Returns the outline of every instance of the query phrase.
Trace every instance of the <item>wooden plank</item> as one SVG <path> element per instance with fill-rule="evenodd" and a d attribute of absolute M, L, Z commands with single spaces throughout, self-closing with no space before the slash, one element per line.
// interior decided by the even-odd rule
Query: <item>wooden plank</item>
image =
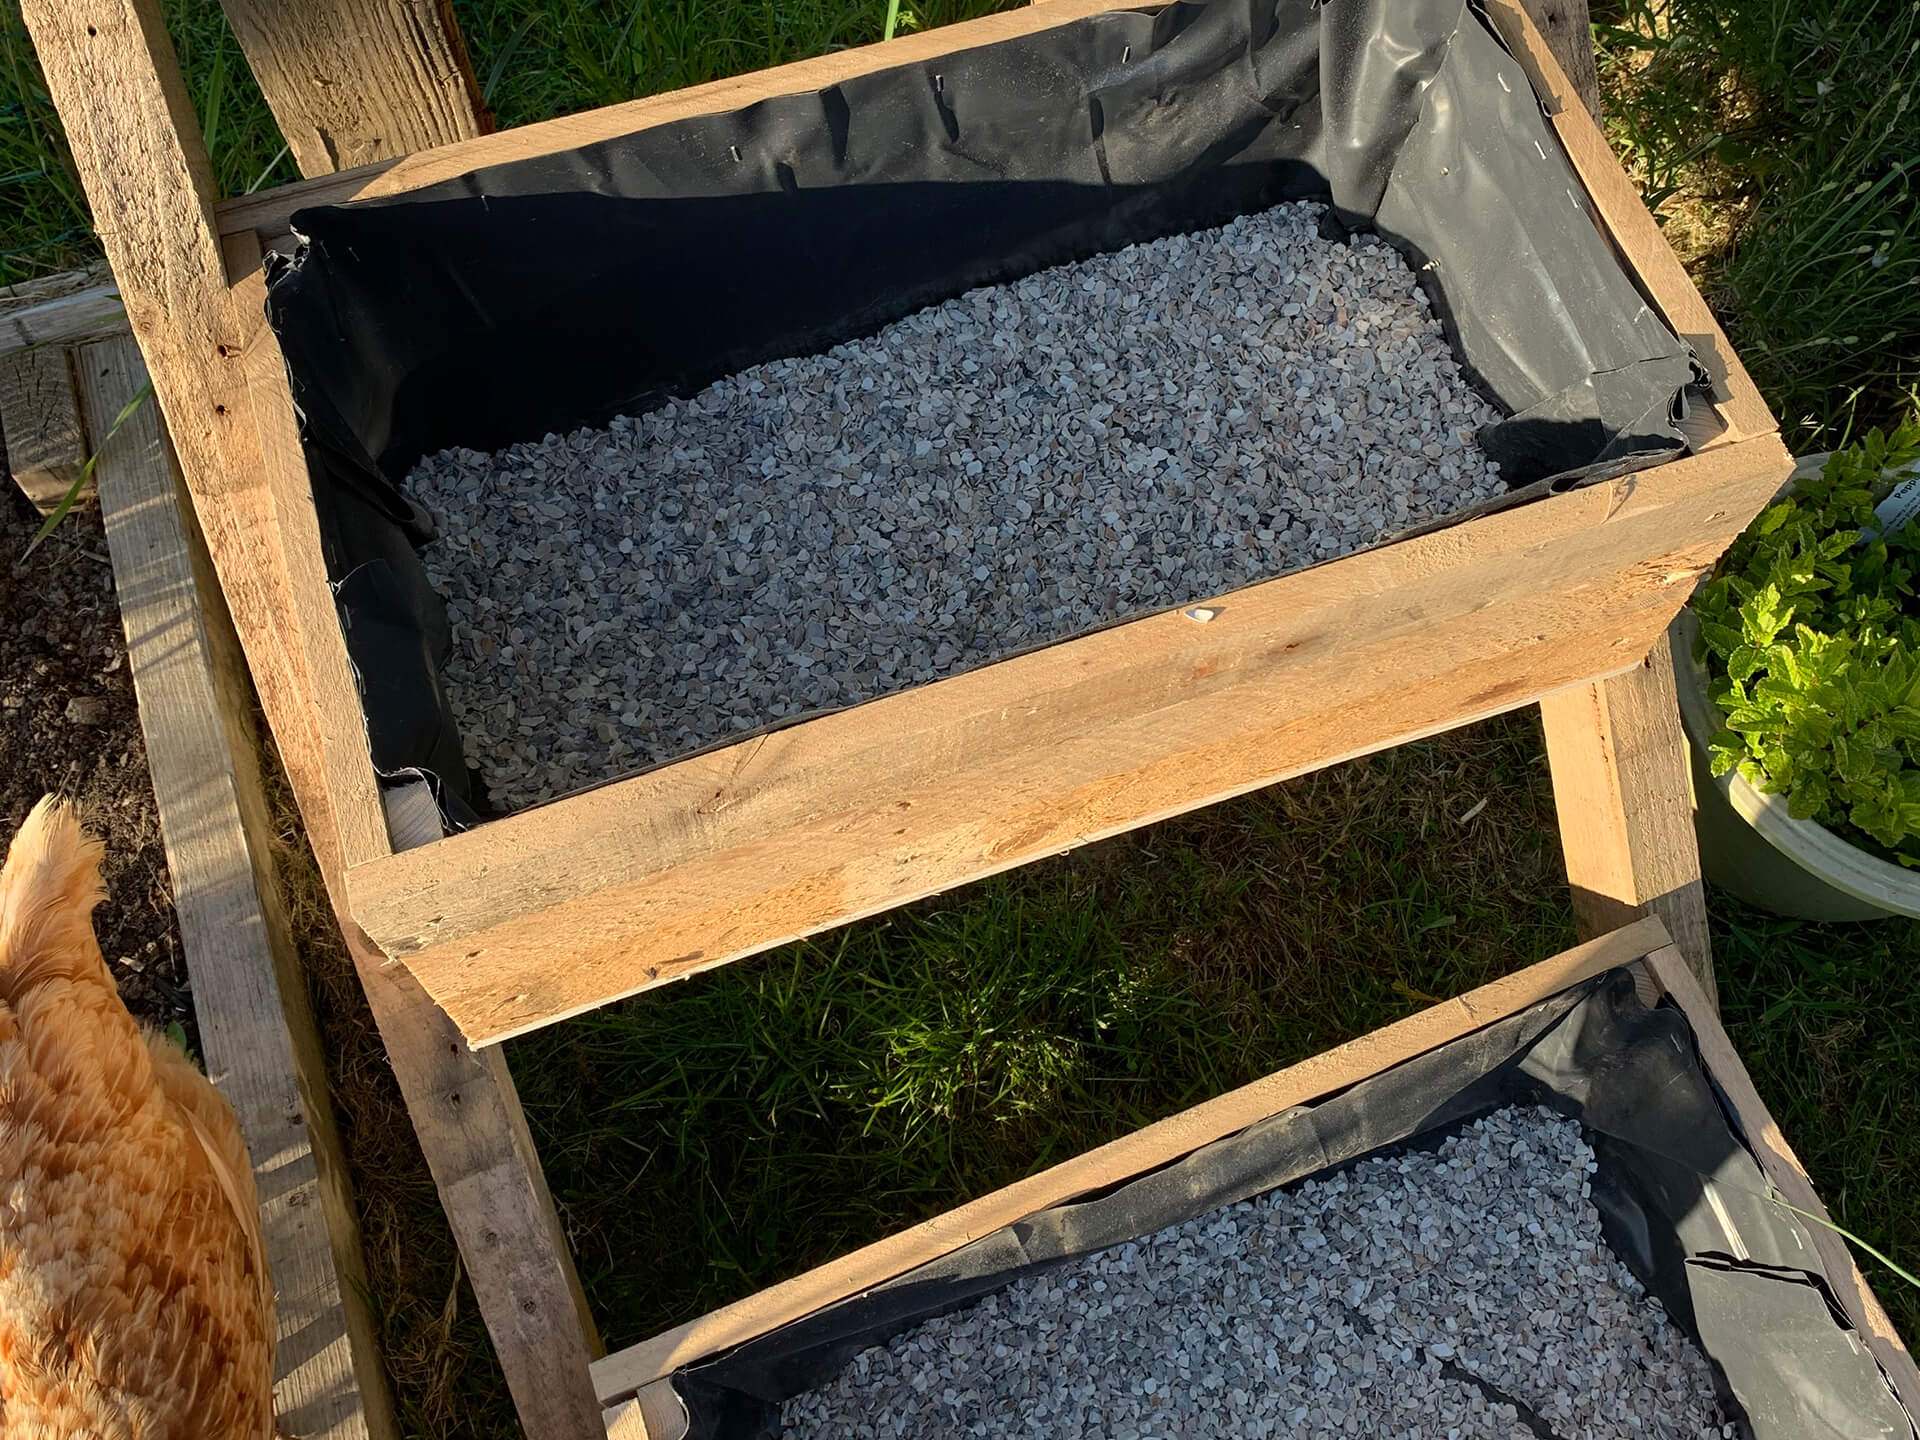
<path fill-rule="evenodd" d="M 1588 0 L 1521 0 L 1521 4 L 1539 32 L 1546 48 L 1567 78 L 1569 88 L 1593 117 L 1602 113 Z"/>
<path fill-rule="evenodd" d="M 82 472 L 87 455 L 87 439 L 82 424 L 67 350 L 59 346 L 0 355 L 0 438 L 4 438 L 7 468 L 22 491 L 44 516 L 57 508 Z"/>
<path fill-rule="evenodd" d="M 242 810 L 243 772 L 254 756 L 230 745 L 231 710 L 218 685 L 215 650 L 191 556 L 187 517 L 158 414 L 150 402 L 135 412 L 105 447 L 96 467 L 102 509 L 205 1060 L 212 1080 L 235 1109 L 253 1164 L 276 1307 L 275 1411 L 283 1431 L 316 1440 L 399 1436 L 377 1348 L 358 1236 L 321 1056 L 290 931 L 262 853 L 270 837 Z M 145 383 L 145 370 L 131 338 L 88 345 L 76 358 L 91 427 L 103 434 Z"/>
<path fill-rule="evenodd" d="M 479 90 L 449 0 L 330 0 L 325 5 L 287 4 L 280 0 L 221 0 L 221 4 L 302 175 L 323 175 L 481 135 L 486 128 Z"/>
<path fill-rule="evenodd" d="M 1520 0 L 1487 0 L 1486 11 L 1504 40 L 1515 53 L 1552 114 L 1551 122 L 1586 190 L 1595 211 L 1641 285 L 1673 331 L 1688 340 L 1711 368 L 1724 372 L 1724 386 L 1729 398 L 1718 405 L 1730 429 L 1714 443 L 1727 444 L 1777 430 L 1776 422 L 1743 364 L 1642 202 L 1637 189 L 1612 154 L 1591 113 Z"/>
<path fill-rule="evenodd" d="M 0 308 L 0 357 L 42 346 L 68 346 L 128 332 L 128 321 L 117 286 L 108 281 L 69 293 L 62 293 L 36 299 L 32 303 Z"/>
<path fill-rule="evenodd" d="M 1617 676 L 1545 697 L 1541 705 L 1563 848 L 1580 934 L 1598 935 L 1650 912 L 1661 917 L 1710 998 L 1716 995 L 1704 893 L 1692 816 L 1688 742 L 1680 721 L 1669 642 L 1663 632 L 1645 662 Z"/>
<path fill-rule="evenodd" d="M 110 272 L 104 262 L 96 262 L 87 268 L 33 277 L 0 288 L 0 316 L 74 295 L 78 292 L 111 283 Z"/>
<path fill-rule="evenodd" d="M 255 236 L 230 236 L 222 246 L 231 281 L 232 330 L 229 351 L 238 357 L 263 483 L 259 489 L 269 511 L 261 520 L 261 550 L 271 555 L 284 587 L 277 623 L 297 653 L 305 699 L 320 748 L 342 865 L 350 866 L 387 855 L 391 849 L 359 695 L 326 568 L 312 488 L 284 362 L 267 320 L 263 254 Z"/>
<path fill-rule="evenodd" d="M 372 939 L 409 967 L 473 1042 L 486 1043 L 691 972 L 1060 850 L 1631 666 L 1654 642 L 1696 578 L 1773 492 L 1792 460 L 1769 436 L 1355 556 L 1226 596 L 1204 626 L 1175 612 L 1124 625 L 681 762 L 349 871 L 350 910 Z"/>
<path fill-rule="evenodd" d="M 330 793 L 329 767 L 345 762 L 325 748 L 313 708 L 309 655 L 325 653 L 324 638 L 298 629 L 296 599 L 281 549 L 280 504 L 292 504 L 285 477 L 269 477 L 253 399 L 270 367 L 257 352 L 247 366 L 247 343 L 261 344 L 248 296 L 232 297 L 213 227 L 211 170 L 156 0 L 24 0 L 22 9 L 161 404 L 203 532 L 330 894 L 340 908 L 345 855 L 370 848 L 371 839 L 343 833 Z M 387 967 L 354 925 L 344 928 L 527 1430 L 557 1440 L 603 1435 L 587 1369 L 588 1337 L 575 1321 L 574 1294 L 550 1201 L 510 1122 L 516 1102 L 494 1069 L 467 1055 L 458 1035 L 398 967 Z"/>
<path fill-rule="evenodd" d="M 248 483 L 247 454 L 258 449 L 237 365 L 224 269 L 211 226 L 213 183 L 199 131 L 155 0 L 23 0 L 22 13 L 35 42 L 50 95 L 60 111 L 77 171 L 87 192 L 95 224 L 121 290 L 127 320 L 139 341 L 238 630 L 271 715 L 302 712 L 276 620 L 287 604 L 272 582 L 273 566 L 256 562 L 274 547 Z"/>
<path fill-rule="evenodd" d="M 593 1368 L 601 1399 L 611 1407 L 676 1370 L 910 1271 L 1038 1212 L 1145 1174 L 1294 1106 L 1305 1105 L 1520 1011 L 1598 973 L 1633 963 L 1668 940 L 1657 921 L 1645 920 L 1478 988 L 1161 1121 L 604 1359 Z"/>
<path fill-rule="evenodd" d="M 604 1433 L 586 1369 L 599 1345 L 504 1057 L 470 1052 L 451 1022 L 401 967 L 391 966 L 351 923 L 344 933 L 525 1429 L 531 1436 L 598 1436 Z M 305 789 L 288 766 L 310 834 L 325 829 L 323 876 L 340 914 L 344 865 L 388 850 L 384 815 L 366 747 L 361 712 L 324 569 L 307 470 L 278 346 L 264 320 L 264 279 L 257 239 L 229 237 L 236 333 L 260 450 L 260 481 L 277 545 L 261 556 L 286 598 L 282 624 L 296 631 L 286 652 L 297 673 L 302 712 L 290 725 L 304 749 Z M 284 757 L 289 744 L 275 725 Z"/>
<path fill-rule="evenodd" d="M 1647 956 L 1646 965 L 1681 1010 L 1692 1027 L 1700 1056 L 1780 1199 L 1817 1219 L 1805 1224 L 1835 1296 L 1908 1411 L 1920 1416 L 1920 1370 L 1856 1263 L 1844 1239 L 1831 1228 L 1831 1217 L 1802 1165 L 1767 1108 L 1719 1020 L 1711 998 L 1700 989 L 1687 958 L 1669 946 Z"/>
<path fill-rule="evenodd" d="M 877 70 L 935 59 L 948 53 L 1053 28 L 1088 15 L 1121 9 L 1150 8 L 1139 0 L 1051 0 L 1047 2 L 758 71 L 496 133 L 318 179 L 302 181 L 228 201 L 219 211 L 221 232 L 254 231 L 270 241 L 288 232 L 291 215 L 300 208 L 405 192 L 487 166 L 568 150 L 688 117 L 727 112 L 774 96 L 815 92 Z"/>

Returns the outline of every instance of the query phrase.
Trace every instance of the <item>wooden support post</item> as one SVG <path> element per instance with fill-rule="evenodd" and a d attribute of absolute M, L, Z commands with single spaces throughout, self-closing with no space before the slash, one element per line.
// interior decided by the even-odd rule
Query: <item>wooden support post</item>
<path fill-rule="evenodd" d="M 297 611 L 284 557 L 297 549 L 304 564 L 318 539 L 299 449 L 263 443 L 252 391 L 272 381 L 276 413 L 291 422 L 291 401 L 272 338 L 260 320 L 257 267 L 236 297 L 212 222 L 216 197 L 204 146 L 157 0 L 23 0 L 22 7 L 131 324 L 144 356 L 216 569 L 335 907 L 343 915 L 345 862 L 386 844 L 359 809 L 342 816 L 331 795 L 375 796 L 363 735 L 356 750 L 316 719 L 311 659 L 342 643 Z M 544 1440 L 599 1440 L 605 1431 L 587 1367 L 592 1341 L 578 1319 L 577 1290 L 552 1206 L 500 1058 L 472 1054 L 450 1022 L 350 924 L 348 941 L 528 1434 Z"/>
<path fill-rule="evenodd" d="M 1659 915 L 1710 999 L 1716 996 L 1703 886 L 1692 820 L 1687 741 L 1680 724 L 1669 640 L 1663 635 L 1643 664 L 1619 676 L 1558 692 L 1541 701 L 1556 806 L 1579 932 L 1584 938 L 1603 934 L 1647 913 Z"/>
<path fill-rule="evenodd" d="M 253 1163 L 276 1309 L 275 1411 L 282 1433 L 308 1440 L 386 1440 L 399 1435 L 370 1315 L 357 1216 L 333 1118 L 325 1065 L 290 925 L 271 867 L 271 823 L 259 770 L 244 672 L 212 575 L 195 564 L 195 527 L 157 414 L 150 403 L 134 411 L 95 465 L 101 504 L 207 1069 L 237 1113 Z M 104 436 L 146 380 L 135 342 L 125 338 L 84 346 L 75 357 L 90 429 Z"/>
<path fill-rule="evenodd" d="M 1692 821 L 1687 742 L 1679 718 L 1669 640 L 1663 636 L 1642 665 L 1621 675 L 1549 696 L 1541 702 L 1561 834 L 1581 937 L 1601 935 L 1641 914 L 1659 914 L 1710 999 L 1717 999 L 1703 889 Z M 1575 95 L 1596 118 L 1600 103 L 1587 0 L 1520 0 Z"/>
<path fill-rule="evenodd" d="M 487 130 L 482 99 L 449 0 L 331 0 L 294 4 L 278 0 L 222 0 L 222 6 L 301 173 L 309 178 L 477 136 Z"/>

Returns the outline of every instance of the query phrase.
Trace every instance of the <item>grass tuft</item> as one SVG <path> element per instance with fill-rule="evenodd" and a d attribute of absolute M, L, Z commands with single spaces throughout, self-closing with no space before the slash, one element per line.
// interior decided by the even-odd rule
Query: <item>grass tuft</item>
<path fill-rule="evenodd" d="M 1834 449 L 1875 424 L 1888 429 L 1909 411 L 1920 361 L 1920 3 L 1900 0 L 1618 0 L 1596 8 L 1610 137 L 1633 161 L 1646 197 L 1682 251 L 1796 450 Z"/>

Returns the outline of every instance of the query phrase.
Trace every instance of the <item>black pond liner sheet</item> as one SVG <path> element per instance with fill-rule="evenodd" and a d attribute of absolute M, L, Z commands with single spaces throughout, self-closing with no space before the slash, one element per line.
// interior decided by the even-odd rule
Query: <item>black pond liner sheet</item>
<path fill-rule="evenodd" d="M 673 1376 L 692 1422 L 690 1440 L 768 1440 L 777 1435 L 779 1402 L 823 1384 L 862 1350 L 1045 1269 L 1379 1153 L 1430 1144 L 1474 1118 L 1509 1105 L 1545 1105 L 1585 1126 L 1599 1162 L 1590 1184 L 1607 1242 L 1710 1359 L 1725 1410 L 1751 1440 L 1910 1440 L 1920 1430 L 1841 1311 L 1802 1220 L 1767 1200 L 1768 1185 L 1700 1062 L 1686 1018 L 1670 1004 L 1651 1010 L 1638 998 L 1630 973 L 1618 969 L 1355 1085 L 1333 1097 L 1283 1113 L 1105 1193 L 1051 1208 L 913 1271 Z"/>
<path fill-rule="evenodd" d="M 1615 259 L 1519 65 L 1465 0 L 1214 0 L 1090 16 L 1049 30 L 562 152 L 493 166 L 399 196 L 298 212 L 299 254 L 271 277 L 268 310 L 287 360 L 349 651 L 360 675 L 375 765 L 385 775 L 427 771 L 456 817 L 472 792 L 437 673 L 451 635 L 413 549 L 431 540 L 431 521 L 396 486 L 421 456 L 455 445 L 483 451 L 640 412 L 754 363 L 825 349 L 972 288 L 1303 198 L 1330 203 L 1337 225 L 1385 235 L 1422 277 L 1470 378 L 1508 417 L 1481 437 L 1512 488 L 1569 485 L 1658 463 L 1683 447 L 1672 417 L 1698 367 Z"/>

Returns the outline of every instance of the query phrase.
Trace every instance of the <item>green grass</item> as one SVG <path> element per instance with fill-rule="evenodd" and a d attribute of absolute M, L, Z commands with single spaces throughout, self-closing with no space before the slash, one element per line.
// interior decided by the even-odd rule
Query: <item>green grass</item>
<path fill-rule="evenodd" d="M 0 285 L 83 266 L 99 257 L 82 192 L 15 0 L 0 0 Z M 236 194 L 298 177 L 285 155 L 282 140 L 216 0 L 167 0 L 164 9 L 223 194 Z"/>
<path fill-rule="evenodd" d="M 1769 917 L 1715 894 L 1711 908 L 1724 1021 L 1758 1088 L 1809 1172 L 1835 1220 L 1912 1271 L 1920 1257 L 1920 1146 L 1913 1123 L 1913 1098 L 1920 1079 L 1920 925 L 1906 919 L 1854 925 L 1821 925 Z M 1860 1263 L 1904 1336 L 1920 1338 L 1920 1293 L 1862 1254 Z"/>
<path fill-rule="evenodd" d="M 763 68 L 881 39 L 887 9 L 882 0 L 549 0 L 453 0 L 485 100 L 502 128 Z M 900 29 L 926 28 L 1016 7 L 1025 0 L 922 0 L 901 6 Z"/>
<path fill-rule="evenodd" d="M 1636 163 L 1645 194 L 1677 241 L 1798 451 L 1837 448 L 1850 433 L 1890 422 L 1911 405 L 1920 362 L 1920 4 L 1898 0 L 1619 0 L 1598 6 L 1610 136 Z"/>
<path fill-rule="evenodd" d="M 509 1053 L 596 1312 L 613 1344 L 632 1340 L 1562 947 L 1572 936 L 1537 722 L 1526 713 L 1327 771 L 736 965 L 515 1042 Z M 1893 412 L 1920 371 L 1915 210 L 1905 159 L 1919 153 L 1911 0 L 1670 0 L 1663 22 L 1625 2 L 1612 7 L 1602 61 L 1612 128 L 1796 441 L 1808 445 Z M 1735 1040 L 1839 1222 L 1910 1265 L 1920 1248 L 1920 1139 L 1906 1120 L 1920 1076 L 1920 926 L 1815 927 L 1778 921 L 1714 898 L 1722 994 Z M 294 846 L 292 872 L 369 1254 L 371 1292 L 408 1434 L 493 1438 L 511 1429 L 506 1395 L 363 1000 Z M 489 106 L 509 126 L 871 40 L 885 21 L 879 0 L 454 0 Z M 10 0 L 0 25 L 0 284 L 84 263 L 96 253 L 59 131 Z M 281 141 L 213 0 L 165 0 L 224 191 L 292 178 Z M 939 24 L 1003 4 L 940 0 L 903 9 L 903 26 Z M 1900 1283 L 1874 1276 L 1898 1323 L 1920 1335 L 1920 1301 Z"/>
<path fill-rule="evenodd" d="M 1533 719 L 1523 717 L 1355 764 L 995 878 L 880 919 L 708 974 L 512 1043 L 510 1058 L 594 1305 L 613 1344 L 628 1343 L 844 1251 L 1570 944 L 1566 887 L 1542 827 L 1553 823 Z M 1484 797 L 1489 806 L 1464 826 L 1456 819 Z"/>

